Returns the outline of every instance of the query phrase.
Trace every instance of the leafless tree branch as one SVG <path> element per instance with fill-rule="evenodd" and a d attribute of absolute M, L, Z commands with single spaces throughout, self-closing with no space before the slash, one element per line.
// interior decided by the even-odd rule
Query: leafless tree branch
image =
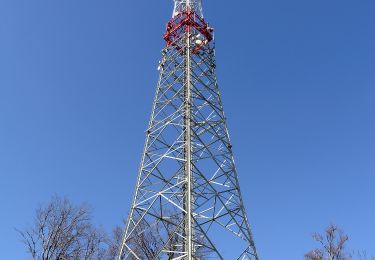
<path fill-rule="evenodd" d="M 79 260 L 83 259 L 88 260 L 104 259 L 106 237 L 104 232 L 95 228 L 91 223 L 91 217 L 89 208 L 85 205 L 75 206 L 67 199 L 54 196 L 49 204 L 44 207 L 39 207 L 36 211 L 35 221 L 33 226 L 22 231 L 18 231 L 21 235 L 23 243 L 25 244 L 28 252 L 33 259 L 50 260 L 56 260 L 70 259 Z"/>
<path fill-rule="evenodd" d="M 315 249 L 305 254 L 305 259 L 308 260 L 347 260 L 351 259 L 351 256 L 345 252 L 345 244 L 348 240 L 348 236 L 340 229 L 336 225 L 329 225 L 324 234 L 324 235 L 316 233 L 312 236 L 314 240 L 320 244 L 320 248 Z"/>

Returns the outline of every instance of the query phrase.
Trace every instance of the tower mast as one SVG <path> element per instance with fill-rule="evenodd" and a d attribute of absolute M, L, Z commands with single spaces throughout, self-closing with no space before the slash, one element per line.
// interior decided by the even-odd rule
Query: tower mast
<path fill-rule="evenodd" d="M 122 243 L 117 259 L 180 260 L 222 259 L 259 260 L 243 202 L 219 89 L 216 79 L 213 30 L 204 19 L 201 0 L 174 0 L 174 8 L 172 18 L 168 23 L 164 37 L 166 43 L 158 69 L 160 74 L 148 129 L 135 192 Z"/>

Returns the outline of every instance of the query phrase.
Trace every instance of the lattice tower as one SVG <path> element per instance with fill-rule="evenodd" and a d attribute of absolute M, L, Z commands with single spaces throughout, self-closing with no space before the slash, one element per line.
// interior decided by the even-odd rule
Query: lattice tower
<path fill-rule="evenodd" d="M 225 117 L 215 71 L 214 29 L 204 20 L 201 0 L 175 0 L 172 18 L 168 23 L 164 37 L 166 44 L 159 66 L 160 75 L 154 101 L 134 197 L 118 259 L 188 259 L 242 259 L 259 260 L 243 202 Z"/>

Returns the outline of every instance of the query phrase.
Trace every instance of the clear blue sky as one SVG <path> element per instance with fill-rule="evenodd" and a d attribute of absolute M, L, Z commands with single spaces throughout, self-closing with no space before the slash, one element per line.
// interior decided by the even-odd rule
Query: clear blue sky
<path fill-rule="evenodd" d="M 313 0 L 209 1 L 205 3 L 206 18 L 216 29 L 218 75 L 245 201 L 261 260 L 298 260 L 314 245 L 309 234 L 321 230 L 331 222 L 337 223 L 350 234 L 350 246 L 355 249 L 365 249 L 375 255 L 375 187 L 375 101 L 375 0 Z M 56 193 L 69 196 L 74 202 L 90 202 L 94 208 L 95 221 L 108 229 L 119 223 L 130 206 L 158 73 L 156 69 L 164 43 L 161 37 L 172 11 L 172 1 L 68 0 L 0 0 L 0 259 L 28 259 L 14 227 L 22 228 L 32 223 L 35 208 Z"/>

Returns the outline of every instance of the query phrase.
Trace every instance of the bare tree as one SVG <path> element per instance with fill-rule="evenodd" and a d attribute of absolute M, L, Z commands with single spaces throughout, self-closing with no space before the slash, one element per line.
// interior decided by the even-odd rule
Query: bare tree
<path fill-rule="evenodd" d="M 181 237 L 177 234 L 181 232 L 180 225 L 181 220 L 177 214 L 166 214 L 169 216 L 164 218 L 164 220 L 149 226 L 144 221 L 140 221 L 134 232 L 137 235 L 132 237 L 128 244 L 136 255 L 142 260 L 157 259 L 159 258 L 162 251 L 166 250 L 166 259 L 175 259 L 181 256 L 174 251 L 178 251 L 177 244 L 181 243 Z M 108 251 L 109 253 L 110 259 L 115 259 L 120 249 L 123 237 L 123 231 L 120 227 L 116 227 L 113 232 Z M 209 253 L 205 248 L 198 248 L 195 253 L 195 257 L 202 260 L 206 258 Z M 127 221 L 123 220 L 125 226 L 126 222 Z"/>
<path fill-rule="evenodd" d="M 84 205 L 75 206 L 67 199 L 54 196 L 48 204 L 37 209 L 34 224 L 29 228 L 18 230 L 22 237 L 22 241 L 26 245 L 27 251 L 33 260 L 110 260 L 116 259 L 122 243 L 123 235 L 123 229 L 117 226 L 113 231 L 112 235 L 109 239 L 103 231 L 96 228 L 92 223 L 90 211 L 88 206 Z M 131 246 L 138 257 L 143 260 L 153 259 L 157 259 L 162 250 L 168 250 L 167 259 L 173 259 L 177 257 L 173 252 L 178 250 L 176 246 L 181 238 L 177 234 L 180 220 L 177 215 L 170 214 L 170 216 L 163 221 L 161 221 L 152 226 L 146 226 L 146 222 L 140 222 L 135 231 L 137 235 L 130 242 Z M 205 259 L 204 255 L 208 253 L 201 249 L 197 249 L 196 255 L 198 259 Z"/>
<path fill-rule="evenodd" d="M 105 251 L 104 247 L 105 239 L 104 232 L 97 229 L 91 224 L 91 219 L 90 212 L 87 206 L 74 206 L 68 199 L 55 196 L 47 206 L 38 208 L 36 212 L 35 223 L 31 228 L 19 231 L 27 248 L 28 253 L 30 254 L 33 260 L 61 260 L 70 259 L 79 260 L 83 259 L 86 260 L 103 259 Z"/>
<path fill-rule="evenodd" d="M 375 258 L 373 255 L 372 257 L 368 256 L 366 251 L 358 251 L 357 254 L 356 254 L 359 260 L 375 260 Z M 353 254 L 355 254 L 354 252 Z"/>
<path fill-rule="evenodd" d="M 123 237 L 123 231 L 121 227 L 118 226 L 114 228 L 112 232 L 112 236 L 108 241 L 108 247 L 106 251 L 106 259 L 111 260 L 115 260 L 117 257 L 118 256 L 122 241 Z"/>
<path fill-rule="evenodd" d="M 336 226 L 331 224 L 326 230 L 324 235 L 317 233 L 313 235 L 313 239 L 320 244 L 320 248 L 311 251 L 305 255 L 305 260 L 346 260 L 351 259 L 350 255 L 345 252 L 345 244 L 348 240 L 348 236 L 340 229 Z"/>

